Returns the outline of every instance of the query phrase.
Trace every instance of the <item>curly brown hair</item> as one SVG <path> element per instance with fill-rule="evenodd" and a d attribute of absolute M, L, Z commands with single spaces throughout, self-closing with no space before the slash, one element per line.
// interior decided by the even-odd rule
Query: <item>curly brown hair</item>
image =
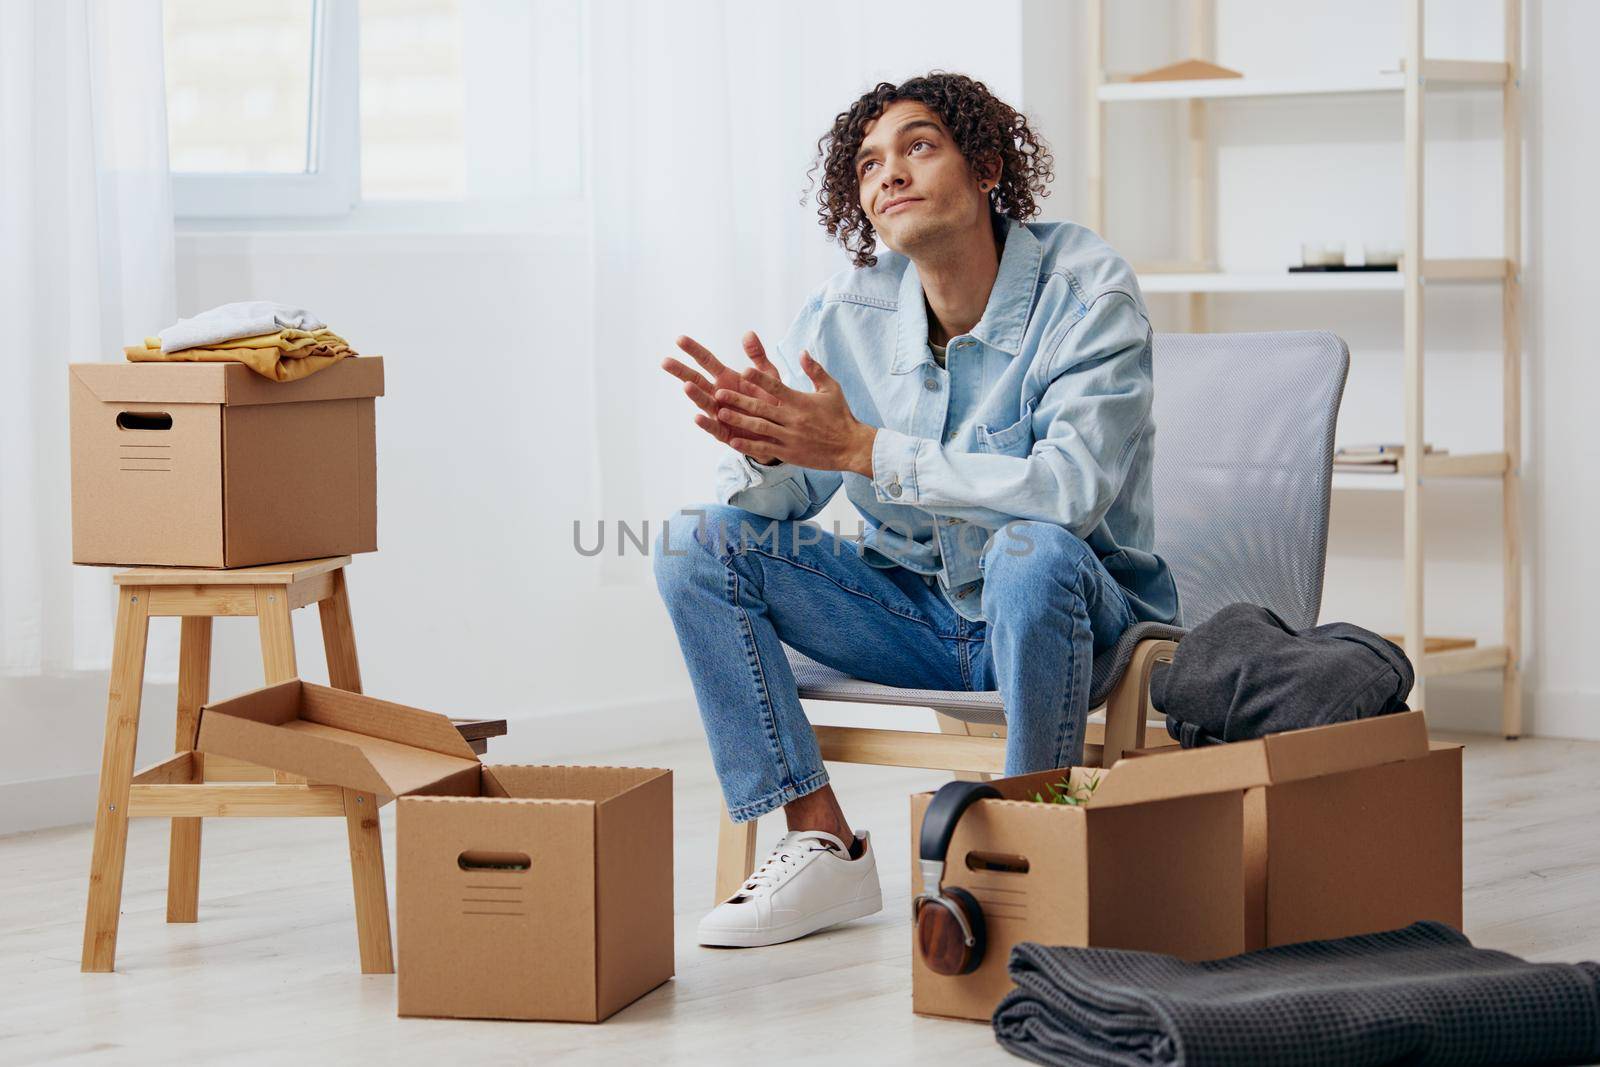
<path fill-rule="evenodd" d="M 856 267 L 874 266 L 875 231 L 860 205 L 855 155 L 865 137 L 865 126 L 877 119 L 890 104 L 904 99 L 920 102 L 941 118 L 968 164 L 998 157 L 1002 165 L 999 183 L 989 194 L 992 218 L 998 230 L 1002 218 L 1024 221 L 1040 212 L 1035 199 L 1050 195 L 1046 187 L 1053 177 L 1053 159 L 1044 140 L 1029 126 L 1026 116 L 995 96 L 983 83 L 962 74 L 936 71 L 895 84 L 882 81 L 836 117 L 833 127 L 817 141 L 818 154 L 807 175 L 814 185 L 817 168 L 822 168 L 822 180 L 816 196 L 819 219 L 827 234 L 852 253 Z"/>

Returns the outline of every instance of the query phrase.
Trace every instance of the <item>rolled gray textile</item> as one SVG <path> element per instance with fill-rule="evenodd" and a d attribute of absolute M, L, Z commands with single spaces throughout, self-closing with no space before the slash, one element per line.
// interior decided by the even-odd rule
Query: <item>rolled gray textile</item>
<path fill-rule="evenodd" d="M 1212 961 L 1192 962 L 1153 952 L 1017 944 L 1008 965 L 1016 988 L 1000 1002 L 992 1018 L 998 1043 L 1015 1055 L 1043 1064 L 1301 1067 L 1378 1065 L 1585 1064 L 1600 1062 L 1600 963 L 1531 963 L 1500 951 L 1475 948 L 1461 932 L 1444 923 L 1425 921 L 1387 932 L 1281 946 Z"/>

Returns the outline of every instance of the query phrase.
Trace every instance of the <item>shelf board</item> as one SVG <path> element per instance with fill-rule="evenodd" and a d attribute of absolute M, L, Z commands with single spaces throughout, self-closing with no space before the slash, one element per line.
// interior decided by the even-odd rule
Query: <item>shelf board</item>
<path fill-rule="evenodd" d="M 1102 83 L 1096 91 L 1101 102 L 1114 102 L 1321 95 L 1338 95 L 1399 92 L 1404 89 L 1405 76 L 1402 69 L 1334 77 L 1240 78 L 1194 79 L 1144 82 L 1120 81 Z M 1509 67 L 1503 62 L 1433 59 L 1423 62 L 1423 80 L 1431 87 L 1484 87 L 1504 85 Z"/>
<path fill-rule="evenodd" d="M 1503 87 L 1509 77 L 1510 65 L 1503 61 L 1424 59 L 1422 64 L 1424 84 L 1430 87 Z M 1400 69 L 1404 69 L 1403 58 Z"/>
<path fill-rule="evenodd" d="M 1403 491 L 1403 480 L 1398 472 L 1366 473 L 1347 471 L 1335 469 L 1332 474 L 1331 485 L 1334 490 L 1354 490 Z"/>
<path fill-rule="evenodd" d="M 1498 645 L 1465 648 L 1424 654 L 1420 673 L 1425 676 L 1436 676 L 1462 673 L 1479 670 L 1503 668 L 1507 661 L 1507 647 L 1502 644 Z"/>
<path fill-rule="evenodd" d="M 1500 478 L 1507 468 L 1507 455 L 1503 452 L 1455 454 L 1425 455 L 1423 463 L 1422 475 L 1426 478 L 1448 477 L 1457 478 L 1485 477 Z"/>
<path fill-rule="evenodd" d="M 1447 282 L 1504 281 L 1511 273 L 1509 261 L 1503 258 L 1433 258 L 1424 260 L 1424 284 Z"/>
<path fill-rule="evenodd" d="M 1230 78 L 1135 82 L 1103 82 L 1096 91 L 1100 101 L 1109 102 L 1343 94 L 1399 91 L 1403 86 L 1403 74 L 1375 72 L 1370 75 L 1332 78 Z"/>
<path fill-rule="evenodd" d="M 1466 637 L 1442 636 L 1425 636 L 1424 641 L 1425 654 L 1475 647 L 1477 643 L 1476 638 Z M 1404 646 L 1404 634 L 1386 633 L 1380 636 L 1398 645 Z"/>
<path fill-rule="evenodd" d="M 1401 292 L 1406 284 L 1403 271 L 1291 272 L 1285 271 L 1193 271 L 1175 270 L 1138 272 L 1140 287 L 1146 293 L 1369 292 Z M 1424 283 L 1503 281 L 1509 273 L 1508 261 L 1502 258 L 1437 258 L 1424 260 Z"/>
<path fill-rule="evenodd" d="M 1499 478 L 1504 472 L 1507 460 L 1504 452 L 1429 455 L 1424 459 L 1423 478 Z M 1332 475 L 1333 489 L 1352 490 L 1404 491 L 1404 481 L 1401 472 L 1368 473 L 1335 469 Z"/>
<path fill-rule="evenodd" d="M 1372 291 L 1402 291 L 1404 282 L 1401 272 L 1342 272 L 1290 273 L 1286 270 L 1277 272 L 1158 272 L 1139 275 L 1140 288 L 1146 293 L 1205 293 Z"/>

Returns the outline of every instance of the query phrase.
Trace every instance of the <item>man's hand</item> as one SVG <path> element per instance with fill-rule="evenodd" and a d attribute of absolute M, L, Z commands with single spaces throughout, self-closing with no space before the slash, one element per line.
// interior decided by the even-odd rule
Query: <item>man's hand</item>
<path fill-rule="evenodd" d="M 685 383 L 683 392 L 704 412 L 695 416 L 695 423 L 718 440 L 735 448 L 761 463 L 771 463 L 777 458 L 771 450 L 772 440 L 754 433 L 743 434 L 740 444 L 734 446 L 732 429 L 717 418 L 722 405 L 713 397 L 720 390 L 738 391 L 752 397 L 770 400 L 774 398 L 756 386 L 745 382 L 739 372 L 725 365 L 703 346 L 688 336 L 679 336 L 674 343 L 710 375 L 709 381 L 678 360 L 668 356 L 661 364 L 662 368 Z M 759 339 L 754 332 L 747 332 L 742 340 L 744 349 L 753 366 L 777 380 L 778 376 L 766 355 Z"/>
<path fill-rule="evenodd" d="M 712 398 L 721 406 L 716 417 L 736 432 L 728 443 L 743 452 L 758 441 L 770 441 L 775 454 L 785 460 L 811 469 L 850 471 L 872 478 L 872 449 L 877 429 L 855 419 L 838 384 L 807 351 L 801 353 L 801 367 L 816 387 L 814 393 L 801 392 L 787 387 L 777 375 L 759 367 L 743 373 L 742 384 L 753 386 L 765 396 L 758 396 L 743 388 L 718 388 Z"/>

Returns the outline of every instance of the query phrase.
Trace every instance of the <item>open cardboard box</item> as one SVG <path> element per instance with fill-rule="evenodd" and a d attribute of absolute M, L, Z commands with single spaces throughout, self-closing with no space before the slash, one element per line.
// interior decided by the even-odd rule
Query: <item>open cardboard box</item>
<path fill-rule="evenodd" d="M 1424 918 L 1462 926 L 1462 745 L 1429 740 L 1422 711 L 1281 734 L 1259 743 L 1266 757 L 1266 780 L 1245 794 L 1246 948 L 1251 950 L 1309 940 L 1340 937 L 1399 928 Z"/>
<path fill-rule="evenodd" d="M 989 945 L 977 972 L 956 978 L 935 974 L 913 953 L 913 1007 L 918 1013 L 986 1020 L 1011 984 L 1006 968 L 1011 947 L 1020 941 L 1158 951 L 1190 959 L 1216 958 L 1270 945 L 1396 928 L 1422 918 L 1461 923 L 1460 746 L 1430 742 L 1422 712 L 1408 712 L 1219 746 L 1163 751 L 1120 760 L 1111 769 L 1073 768 L 1072 784 L 1100 775 L 1099 785 L 1082 807 L 1026 800 L 1062 778 L 1062 770 L 995 780 L 1005 800 L 975 802 L 960 821 L 947 858 L 945 882 L 973 891 L 985 909 Z M 931 792 L 912 796 L 913 854 Z M 913 893 L 921 891 L 920 869 L 913 861 Z"/>
<path fill-rule="evenodd" d="M 1027 939 L 1049 944 L 1111 946 L 1167 952 L 1195 960 L 1236 954 L 1244 947 L 1243 783 L 1228 774 L 1171 775 L 1152 758 L 1119 761 L 1113 768 L 1072 768 L 1073 786 L 1099 781 L 1086 803 L 1076 806 L 1032 801 L 1067 772 L 1061 769 L 991 781 L 1005 799 L 976 801 L 961 817 L 946 856 L 944 885 L 964 888 L 978 899 L 985 915 L 987 946 L 978 969 L 954 978 L 931 971 L 913 947 L 913 1008 L 917 1013 L 985 1020 L 1012 985 L 1006 968 L 1012 945 Z M 923 889 L 916 847 L 932 792 L 911 796 L 912 893 Z"/>
<path fill-rule="evenodd" d="M 397 801 L 398 1014 L 479 1018 L 601 1021 L 673 976 L 672 771 L 646 768 L 483 765 L 446 716 L 293 679 L 204 707 L 197 748 Z"/>
<path fill-rule="evenodd" d="M 239 567 L 376 550 L 376 481 L 374 399 L 385 390 L 381 357 L 346 358 L 304 379 L 279 384 L 238 363 L 91 363 L 70 365 L 73 561 L 82 564 Z"/>
<path fill-rule="evenodd" d="M 1232 750 L 1235 759 L 1258 764 L 1246 772 L 1254 784 L 1245 793 L 1246 941 L 1247 950 L 1397 928 L 1423 918 L 1462 925 L 1461 745 L 1430 740 L 1421 710 L 1278 734 L 1257 741 L 1220 746 L 1207 751 Z M 1172 755 L 1180 749 L 1136 749 L 1138 756 Z"/>

